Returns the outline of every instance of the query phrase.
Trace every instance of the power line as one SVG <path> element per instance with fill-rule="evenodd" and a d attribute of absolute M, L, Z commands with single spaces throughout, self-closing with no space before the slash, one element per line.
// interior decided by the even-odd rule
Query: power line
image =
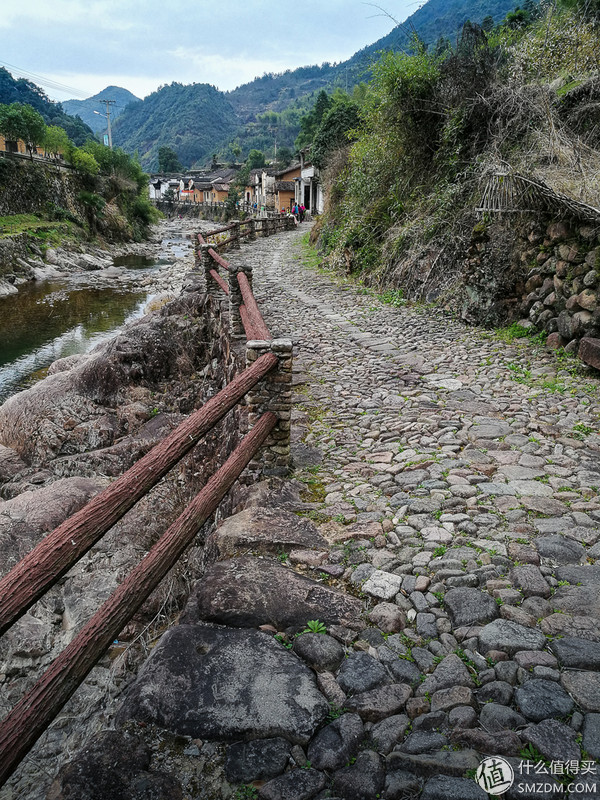
<path fill-rule="evenodd" d="M 92 93 L 88 93 L 65 84 L 60 83 L 44 76 L 21 68 L 3 61 L 2 66 L 16 71 L 20 73 L 19 77 L 23 77 L 27 79 L 32 79 L 35 83 L 40 85 L 45 88 L 48 88 L 63 92 L 68 92 L 78 96 L 82 99 L 88 99 Z"/>

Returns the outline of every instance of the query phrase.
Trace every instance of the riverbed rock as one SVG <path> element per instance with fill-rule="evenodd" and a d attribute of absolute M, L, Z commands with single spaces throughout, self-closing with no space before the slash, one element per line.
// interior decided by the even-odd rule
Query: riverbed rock
<path fill-rule="evenodd" d="M 179 379 L 183 375 L 188 377 L 203 366 L 207 355 L 202 343 L 202 326 L 197 324 L 197 314 L 202 312 L 204 297 L 198 294 L 191 294 L 164 307 L 155 314 L 144 317 L 128 326 L 126 330 L 70 369 L 50 375 L 30 388 L 11 397 L 0 408 L 0 443 L 15 450 L 26 461 L 36 460 L 42 465 L 57 456 L 109 446 L 122 432 L 114 411 L 128 386 L 158 387 L 163 381 Z"/>
<path fill-rule="evenodd" d="M 151 750 L 137 739 L 115 731 L 105 731 L 97 736 L 94 741 L 77 754 L 73 760 L 61 769 L 46 795 L 46 800 L 70 800 L 75 797 L 79 800 L 102 800 L 109 797 L 113 800 L 160 800 L 183 800 L 183 790 L 175 776 L 154 769 L 150 770 Z"/>
<path fill-rule="evenodd" d="M 7 501 L 0 506 L 0 574 L 5 574 L 39 542 L 45 534 L 51 531 L 86 504 L 89 500 L 106 486 L 106 481 L 101 479 L 79 478 L 63 478 L 39 489 L 25 492 Z"/>
<path fill-rule="evenodd" d="M 199 625 L 180 625 L 168 630 L 149 658 L 119 711 L 119 718 L 153 722 L 174 732 L 198 738 L 225 740 L 256 738 L 282 737 L 293 743 L 306 744 L 329 710 L 327 700 L 317 689 L 313 673 L 295 656 L 266 634 L 257 631 L 225 629 Z"/>
<path fill-rule="evenodd" d="M 245 556 L 213 564 L 194 588 L 181 619 L 186 623 L 204 620 L 242 627 L 254 627 L 269 623 L 280 629 L 292 626 L 303 627 L 310 620 L 319 620 L 325 624 L 343 624 L 357 620 L 361 611 L 361 603 L 356 599 L 296 573 L 276 562 Z"/>
<path fill-rule="evenodd" d="M 249 550 L 261 552 L 276 551 L 293 547 L 314 548 L 327 547 L 327 542 L 318 532 L 316 526 L 310 520 L 302 518 L 288 511 L 270 508 L 250 507 L 228 518 L 207 538 L 206 545 L 208 554 L 214 549 L 218 558 L 230 557 L 242 550 Z"/>
<path fill-rule="evenodd" d="M 0 445 L 0 486 L 10 480 L 28 467 L 21 458 L 17 452 L 10 448 Z"/>

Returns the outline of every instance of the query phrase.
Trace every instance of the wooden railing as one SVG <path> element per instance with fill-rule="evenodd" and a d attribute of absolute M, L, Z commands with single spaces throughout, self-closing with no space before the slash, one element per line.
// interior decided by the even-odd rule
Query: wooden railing
<path fill-rule="evenodd" d="M 287 463 L 285 451 L 289 451 L 292 346 L 290 340 L 273 340 L 252 293 L 251 271 L 247 268 L 234 269 L 216 250 L 217 246 L 239 246 L 240 237 L 256 238 L 257 231 L 267 235 L 280 228 L 268 220 L 250 220 L 246 223 L 234 223 L 198 237 L 209 295 L 223 291 L 229 303 L 230 334 L 234 340 L 242 335 L 246 338 L 246 367 L 240 374 L 113 483 L 43 539 L 0 582 L 0 636 L 6 631 L 38 600 L 68 572 L 101 537 L 189 452 L 208 431 L 245 397 L 250 430 L 223 465 L 144 558 L 0 724 L 0 787 L 4 784 L 114 640 L 193 541 L 243 470 L 262 452 L 265 474 L 283 474 Z M 211 246 L 205 240 L 232 231 L 227 239 Z M 226 270 L 228 283 L 218 274 L 218 268 Z"/>

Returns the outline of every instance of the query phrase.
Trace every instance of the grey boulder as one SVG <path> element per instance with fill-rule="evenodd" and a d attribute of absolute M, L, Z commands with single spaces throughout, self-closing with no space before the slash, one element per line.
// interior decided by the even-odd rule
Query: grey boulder
<path fill-rule="evenodd" d="M 256 631 L 227 630 L 208 626 L 181 625 L 168 630 L 150 656 L 118 713 L 119 720 L 134 719 L 153 723 L 178 733 L 204 739 L 222 740 L 281 737 L 298 744 L 306 744 L 330 709 L 325 698 L 317 689 L 313 673 L 293 654 L 281 646 L 269 635 Z"/>

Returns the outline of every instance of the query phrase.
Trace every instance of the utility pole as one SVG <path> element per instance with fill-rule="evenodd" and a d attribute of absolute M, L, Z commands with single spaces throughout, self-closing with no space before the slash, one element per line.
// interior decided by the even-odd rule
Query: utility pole
<path fill-rule="evenodd" d="M 101 99 L 100 102 L 106 103 L 106 109 L 107 129 L 108 135 L 109 147 L 112 151 L 112 137 L 110 115 L 110 106 L 117 102 L 113 100 Z"/>

